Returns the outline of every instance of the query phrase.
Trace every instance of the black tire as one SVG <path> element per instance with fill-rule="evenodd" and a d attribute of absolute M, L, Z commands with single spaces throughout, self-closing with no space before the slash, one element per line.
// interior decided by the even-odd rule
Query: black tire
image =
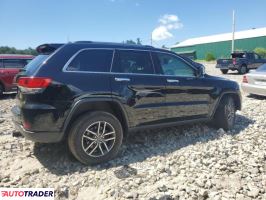
<path fill-rule="evenodd" d="M 227 131 L 233 128 L 235 122 L 235 118 L 236 108 L 234 100 L 231 96 L 226 96 L 222 98 L 216 111 L 214 117 L 212 121 L 212 124 L 217 128 L 222 128 Z M 229 108 L 230 106 L 232 110 L 229 113 Z"/>
<path fill-rule="evenodd" d="M 4 90 L 4 86 L 0 83 L 0 97 L 4 96 L 3 95 Z"/>
<path fill-rule="evenodd" d="M 238 73 L 241 74 L 245 74 L 249 71 L 248 70 L 246 65 L 243 65 L 239 68 Z"/>
<path fill-rule="evenodd" d="M 112 159 L 117 155 L 123 140 L 123 130 L 121 124 L 117 118 L 110 113 L 97 111 L 86 114 L 78 118 L 74 123 L 69 131 L 68 140 L 69 149 L 76 159 L 84 164 L 89 165 L 93 165 L 101 163 L 106 162 Z M 108 135 L 104 132 L 106 131 L 110 133 L 114 132 L 112 135 Z M 106 130 L 102 127 L 102 123 L 106 126 Z M 99 156 L 95 155 L 98 151 Z M 109 139 L 116 138 L 113 140 L 109 140 Z M 93 131 L 98 130 L 95 132 Z M 93 127 L 98 126 L 99 127 Z M 102 135 L 102 137 L 99 136 Z M 104 141 L 108 140 L 110 141 Z"/>
<path fill-rule="evenodd" d="M 223 74 L 227 74 L 228 73 L 228 69 L 221 69 L 221 71 Z"/>

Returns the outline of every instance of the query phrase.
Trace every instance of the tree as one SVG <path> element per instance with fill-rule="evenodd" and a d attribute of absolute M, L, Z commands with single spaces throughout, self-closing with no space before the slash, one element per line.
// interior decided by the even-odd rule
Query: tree
<path fill-rule="evenodd" d="M 266 49 L 261 47 L 257 47 L 259 48 L 255 48 L 254 51 L 256 53 L 262 57 L 262 58 L 266 58 Z"/>
<path fill-rule="evenodd" d="M 123 41 L 123 43 L 128 44 L 132 44 L 137 45 L 135 44 L 140 45 L 142 45 L 142 42 L 140 38 L 137 38 L 136 41 L 130 39 L 130 40 Z"/>
<path fill-rule="evenodd" d="M 137 38 L 137 42 L 136 42 L 138 45 L 142 45 L 142 42 L 140 38 Z"/>
<path fill-rule="evenodd" d="M 136 42 L 132 40 L 126 40 L 125 43 L 128 44 L 136 44 Z"/>
<path fill-rule="evenodd" d="M 31 48 L 32 47 L 26 48 L 28 49 L 20 50 L 13 47 L 3 46 L 1 47 L 0 48 L 0 54 L 25 54 L 32 55 L 36 55 L 38 54 L 36 50 Z"/>
<path fill-rule="evenodd" d="M 210 52 L 206 54 L 205 60 L 207 61 L 211 61 L 215 60 L 215 56 L 211 53 Z"/>

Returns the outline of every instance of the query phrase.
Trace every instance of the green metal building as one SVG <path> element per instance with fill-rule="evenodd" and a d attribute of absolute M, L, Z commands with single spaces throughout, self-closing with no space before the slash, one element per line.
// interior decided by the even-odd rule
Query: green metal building
<path fill-rule="evenodd" d="M 216 59 L 221 58 L 229 58 L 231 53 L 232 45 L 232 33 L 228 33 L 224 34 L 221 34 L 190 39 L 186 40 L 171 47 L 171 50 L 175 52 L 189 57 L 195 59 L 205 59 L 207 53 L 212 53 Z M 243 31 L 235 32 L 235 50 L 253 51 L 255 48 L 260 47 L 266 48 L 266 27 L 264 28 L 254 29 Z"/>

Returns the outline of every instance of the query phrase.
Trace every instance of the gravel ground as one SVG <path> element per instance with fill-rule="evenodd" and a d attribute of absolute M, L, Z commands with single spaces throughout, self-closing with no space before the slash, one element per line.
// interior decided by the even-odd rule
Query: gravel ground
<path fill-rule="evenodd" d="M 0 101 L 0 187 L 53 187 L 56 191 L 56 199 L 161 199 L 211 199 L 215 200 L 232 199 L 266 199 L 266 126 L 265 122 L 266 116 L 266 98 L 251 96 L 243 93 L 243 110 L 237 113 L 236 125 L 232 131 L 226 132 L 221 129 L 217 130 L 202 124 L 139 132 L 129 137 L 122 149 L 118 158 L 108 163 L 92 167 L 85 166 L 74 160 L 69 154 L 65 144 L 35 144 L 22 138 L 15 138 L 11 136 L 14 131 L 10 117 L 10 109 L 15 101 L 13 96 L 7 96 Z M 220 71 L 215 69 L 213 64 L 206 64 L 206 71 L 210 74 L 222 76 L 241 82 L 242 76 L 231 72 L 227 75 L 221 75 Z"/>

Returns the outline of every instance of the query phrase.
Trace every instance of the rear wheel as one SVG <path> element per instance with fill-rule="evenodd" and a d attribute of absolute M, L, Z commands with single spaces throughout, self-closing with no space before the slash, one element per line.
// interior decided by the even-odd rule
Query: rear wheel
<path fill-rule="evenodd" d="M 227 74 L 228 73 L 228 69 L 221 69 L 221 71 L 223 74 Z"/>
<path fill-rule="evenodd" d="M 119 150 L 122 143 L 123 135 L 123 130 L 121 125 L 119 121 L 116 117 L 109 113 L 103 112 L 93 112 L 86 115 L 81 116 L 73 125 L 69 132 L 68 141 L 69 148 L 73 155 L 81 162 L 88 165 L 92 165 L 101 163 L 110 160 L 116 156 Z"/>
<path fill-rule="evenodd" d="M 231 96 L 225 96 L 221 101 L 217 109 L 213 119 L 213 125 L 218 128 L 222 128 L 225 130 L 229 130 L 233 128 L 235 121 L 236 112 L 236 108 L 234 100 Z"/>
<path fill-rule="evenodd" d="M 245 65 L 243 65 L 239 68 L 238 73 L 240 74 L 244 74 L 248 72 L 247 66 Z"/>

